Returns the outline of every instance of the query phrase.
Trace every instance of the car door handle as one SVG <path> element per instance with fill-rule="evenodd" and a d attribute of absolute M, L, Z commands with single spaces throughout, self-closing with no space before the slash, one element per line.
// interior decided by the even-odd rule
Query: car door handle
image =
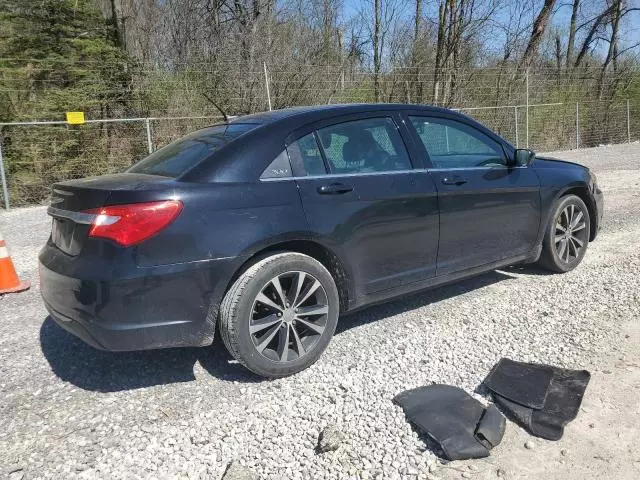
<path fill-rule="evenodd" d="M 459 186 L 464 184 L 467 183 L 467 180 L 457 175 L 456 175 L 449 177 L 450 176 L 444 177 L 442 178 L 441 183 L 445 185 L 452 185 Z"/>
<path fill-rule="evenodd" d="M 331 183 L 333 184 L 323 185 L 317 188 L 319 194 L 342 194 L 347 193 L 353 191 L 353 186 L 347 185 L 340 183 Z"/>

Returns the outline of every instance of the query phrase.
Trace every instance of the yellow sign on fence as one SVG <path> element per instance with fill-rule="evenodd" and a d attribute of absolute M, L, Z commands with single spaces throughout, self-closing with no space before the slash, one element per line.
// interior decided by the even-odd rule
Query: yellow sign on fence
<path fill-rule="evenodd" d="M 78 125 L 83 124 L 85 123 L 85 119 L 84 112 L 66 112 L 66 120 L 68 124 L 73 125 Z"/>

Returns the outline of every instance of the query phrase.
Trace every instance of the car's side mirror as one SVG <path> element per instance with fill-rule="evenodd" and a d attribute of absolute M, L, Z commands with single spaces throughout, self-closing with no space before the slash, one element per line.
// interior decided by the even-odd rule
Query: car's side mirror
<path fill-rule="evenodd" d="M 529 149 L 516 149 L 515 151 L 513 164 L 516 166 L 527 166 L 532 162 L 535 157 L 535 152 Z"/>

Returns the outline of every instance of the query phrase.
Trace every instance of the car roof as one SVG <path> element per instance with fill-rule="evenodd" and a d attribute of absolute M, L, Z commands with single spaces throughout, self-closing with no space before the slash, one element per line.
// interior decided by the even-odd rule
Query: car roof
<path fill-rule="evenodd" d="M 254 182 L 273 159 L 285 149 L 289 135 L 301 129 L 305 130 L 311 125 L 331 121 L 336 118 L 362 114 L 404 112 L 453 118 L 465 118 L 466 122 L 491 135 L 502 144 L 506 141 L 465 115 L 445 108 L 426 105 L 378 103 L 376 104 L 338 104 L 315 106 L 302 106 L 264 112 L 237 117 L 231 120 L 230 124 L 247 124 L 256 126 L 251 129 L 215 153 L 211 158 L 199 163 L 178 179 L 186 181 Z"/>
<path fill-rule="evenodd" d="M 312 106 L 303 106 L 293 107 L 251 114 L 237 117 L 230 121 L 233 123 L 248 123 L 264 125 L 284 120 L 292 119 L 294 117 L 301 122 L 313 122 L 336 115 L 382 111 L 388 112 L 404 110 L 419 110 L 428 113 L 435 113 L 450 112 L 450 110 L 438 107 L 428 105 L 408 104 L 386 103 L 370 103 L 368 104 L 336 104 Z"/>

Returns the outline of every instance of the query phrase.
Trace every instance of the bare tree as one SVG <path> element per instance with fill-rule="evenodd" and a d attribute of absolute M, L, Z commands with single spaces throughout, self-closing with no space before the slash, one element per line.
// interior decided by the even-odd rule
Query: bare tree
<path fill-rule="evenodd" d="M 388 54 L 389 41 L 397 27 L 398 15 L 403 5 L 402 0 L 362 0 L 359 16 L 367 32 L 366 42 L 371 45 L 371 56 L 373 63 L 373 72 L 374 98 L 376 102 L 381 101 L 382 95 L 382 91 L 381 80 L 385 62 L 385 58 Z"/>
<path fill-rule="evenodd" d="M 623 1 L 621 0 L 612 0 L 612 7 L 610 15 L 611 33 L 609 40 L 609 46 L 606 57 L 600 70 L 600 76 L 598 84 L 598 99 L 601 100 L 602 98 L 604 83 L 604 78 L 609 65 L 613 62 L 614 73 L 617 69 L 617 60 L 618 36 L 620 20 L 622 15 Z"/>
<path fill-rule="evenodd" d="M 561 37 L 559 32 L 556 32 L 554 36 L 554 41 L 555 49 L 554 49 L 556 69 L 558 79 L 559 81 L 562 68 L 563 53 L 562 48 Z"/>
<path fill-rule="evenodd" d="M 568 69 L 570 67 L 573 57 L 575 45 L 575 41 L 577 24 L 577 20 L 580 4 L 580 0 L 573 0 L 572 7 L 572 13 L 570 21 L 569 29 L 569 33 L 566 51 L 565 67 Z"/>
<path fill-rule="evenodd" d="M 381 40 L 380 25 L 381 21 L 380 0 L 374 0 L 374 30 L 372 43 L 373 45 L 374 78 L 374 94 L 376 103 L 380 101 L 380 89 L 379 82 L 381 66 L 381 59 L 382 55 L 381 48 Z"/>
<path fill-rule="evenodd" d="M 625 34 L 625 14 L 630 8 L 628 0 L 566 0 L 562 6 L 555 0 L 460 0 L 410 1 L 410 10 L 403 0 L 211 0 L 93 0 L 99 2 L 107 18 L 113 18 L 122 46 L 143 63 L 147 73 L 140 78 L 140 89 L 149 91 L 140 108 L 172 109 L 176 114 L 198 97 L 195 108 L 218 110 L 214 104 L 230 114 L 249 112 L 265 108 L 265 81 L 262 62 L 267 63 L 273 106 L 281 107 L 293 104 L 341 101 L 429 101 L 446 106 L 477 103 L 497 105 L 521 100 L 523 84 L 517 67 L 539 66 L 546 69 L 554 64 L 552 85 L 571 96 L 581 89 L 601 87 L 602 99 L 615 89 L 609 80 L 611 71 L 618 72 L 635 47 Z M 555 8 L 566 8 L 571 14 L 567 27 L 550 31 Z M 619 5 L 619 19 L 614 22 L 615 5 Z M 581 68 L 581 75 L 563 73 Z M 170 87 L 165 78 L 182 88 Z M 490 65 L 492 72 L 480 69 Z M 152 107 L 151 97 L 159 106 Z"/>
<path fill-rule="evenodd" d="M 622 19 L 628 14 L 634 11 L 639 11 L 640 7 L 629 7 L 627 0 L 611 0 L 608 18 L 608 22 L 610 27 L 610 34 L 608 40 L 608 44 L 607 54 L 603 63 L 600 69 L 600 74 L 598 84 L 598 99 L 602 100 L 604 91 L 605 77 L 610 64 L 613 69 L 614 82 L 619 81 L 618 74 L 618 59 L 620 55 L 619 47 L 620 35 L 620 27 Z M 640 42 L 626 48 L 630 49 L 640 45 Z M 611 91 L 615 93 L 615 84 Z"/>
<path fill-rule="evenodd" d="M 534 4 L 528 1 L 515 1 L 506 3 L 503 7 L 502 20 L 496 24 L 496 33 L 501 34 L 504 38 L 502 46 L 502 54 L 499 60 L 494 93 L 494 105 L 499 105 L 505 101 L 511 104 L 512 100 L 519 101 L 521 92 L 520 83 L 515 81 L 519 76 L 518 71 L 513 68 L 519 55 L 524 51 L 531 25 L 529 19 L 533 16 Z"/>
<path fill-rule="evenodd" d="M 323 50 L 323 56 L 326 64 L 330 63 L 336 59 L 337 55 L 338 42 L 336 41 L 337 31 L 337 17 L 338 13 L 337 2 L 334 0 L 322 0 L 322 28 Z"/>
<path fill-rule="evenodd" d="M 587 20 L 577 27 L 576 32 L 584 28 L 588 28 L 588 31 L 583 41 L 579 52 L 574 62 L 574 67 L 579 67 L 582 63 L 584 59 L 590 51 L 595 41 L 599 38 L 606 26 L 606 22 L 613 8 L 613 4 L 605 4 L 604 9 L 594 17 Z"/>
<path fill-rule="evenodd" d="M 477 33 L 488 24 L 498 6 L 498 2 L 493 0 L 478 1 L 474 0 L 439 0 L 436 49 L 433 79 L 433 101 L 437 104 L 450 105 L 454 99 L 454 94 L 458 84 L 458 73 L 463 63 L 470 63 L 469 58 L 462 59 L 466 54 L 468 58 L 469 47 Z"/>
<path fill-rule="evenodd" d="M 423 97 L 422 84 L 419 77 L 420 73 L 419 65 L 423 56 L 423 52 L 419 51 L 424 48 L 421 44 L 420 40 L 422 29 L 422 20 L 423 0 L 415 0 L 415 6 L 414 23 L 413 38 L 411 50 L 411 71 L 414 76 L 415 92 L 415 101 L 419 103 L 422 102 Z"/>
<path fill-rule="evenodd" d="M 528 44 L 518 66 L 528 69 L 538 51 L 538 48 L 541 42 L 553 10 L 556 0 L 545 0 L 543 6 L 534 22 L 532 32 Z"/>

